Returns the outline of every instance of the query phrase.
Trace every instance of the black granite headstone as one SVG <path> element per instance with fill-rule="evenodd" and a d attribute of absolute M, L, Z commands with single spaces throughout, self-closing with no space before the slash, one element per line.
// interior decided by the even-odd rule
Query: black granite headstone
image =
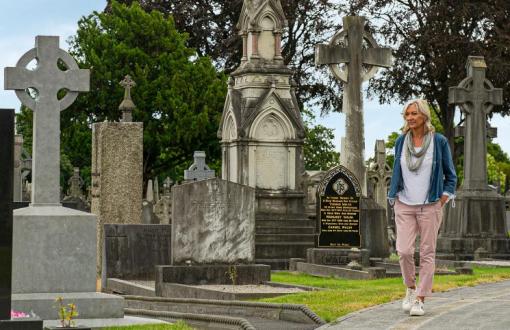
<path fill-rule="evenodd" d="M 12 265 L 12 236 L 13 214 L 13 177 L 14 155 L 14 110 L 10 109 L 0 109 L 0 206 L 0 320 L 10 320 L 11 302 L 11 287 Z"/>
<path fill-rule="evenodd" d="M 31 318 L 11 320 L 11 302 L 12 280 L 12 244 L 13 222 L 13 181 L 14 153 L 14 109 L 0 109 L 0 212 L 0 330 L 41 330 L 43 325 L 43 320 Z"/>
<path fill-rule="evenodd" d="M 344 248 L 361 247 L 360 220 L 360 201 L 362 193 L 360 185 L 352 172 L 342 166 L 337 166 L 326 173 L 317 190 L 317 221 L 318 229 L 317 247 Z"/>

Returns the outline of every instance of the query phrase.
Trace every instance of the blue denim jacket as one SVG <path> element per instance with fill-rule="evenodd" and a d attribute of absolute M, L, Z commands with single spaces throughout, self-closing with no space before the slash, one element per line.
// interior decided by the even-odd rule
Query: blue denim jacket
<path fill-rule="evenodd" d="M 449 146 L 448 141 L 444 136 L 438 133 L 434 133 L 434 147 L 432 172 L 427 200 L 423 203 L 432 203 L 438 201 L 444 193 L 448 194 L 451 198 L 455 196 L 457 178 Z M 395 145 L 395 157 L 392 176 L 388 196 L 389 201 L 392 205 L 397 195 L 403 188 L 403 182 L 402 171 L 400 163 L 405 135 L 400 135 L 397 139 Z"/>

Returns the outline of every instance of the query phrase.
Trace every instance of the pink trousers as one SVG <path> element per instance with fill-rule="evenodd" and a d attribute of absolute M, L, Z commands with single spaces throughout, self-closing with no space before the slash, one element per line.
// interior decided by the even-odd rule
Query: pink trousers
<path fill-rule="evenodd" d="M 441 224 L 443 211 L 440 201 L 432 204 L 418 205 L 407 205 L 397 200 L 394 207 L 397 233 L 396 249 L 399 256 L 399 260 L 404 282 L 407 287 L 412 287 L 416 285 L 414 254 L 416 237 L 420 235 L 420 261 L 419 284 L 416 292 L 417 296 L 430 296 L 432 292 L 432 286 L 435 269 L 435 261 L 436 243 L 439 229 Z"/>

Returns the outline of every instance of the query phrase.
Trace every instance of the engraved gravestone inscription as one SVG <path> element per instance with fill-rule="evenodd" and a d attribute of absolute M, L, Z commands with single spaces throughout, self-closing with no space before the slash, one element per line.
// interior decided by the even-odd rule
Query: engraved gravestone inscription
<path fill-rule="evenodd" d="M 317 208 L 318 230 L 317 247 L 332 247 L 340 248 L 361 247 L 360 220 L 360 200 L 362 192 L 361 187 L 354 175 L 346 168 L 342 166 L 337 166 L 329 171 L 319 185 L 317 193 Z"/>

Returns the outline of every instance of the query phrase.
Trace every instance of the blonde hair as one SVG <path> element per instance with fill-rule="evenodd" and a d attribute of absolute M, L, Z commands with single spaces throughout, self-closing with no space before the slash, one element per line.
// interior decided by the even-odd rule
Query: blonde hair
<path fill-rule="evenodd" d="M 405 119 L 405 115 L 406 111 L 410 106 L 414 104 L 417 108 L 419 112 L 426 118 L 425 123 L 425 129 L 426 133 L 431 132 L 435 132 L 435 128 L 432 124 L 431 120 L 430 105 L 426 100 L 422 99 L 415 99 L 406 103 L 403 109 L 402 115 L 404 119 L 404 125 L 402 129 L 402 133 L 406 134 L 410 129 L 406 120 Z"/>

